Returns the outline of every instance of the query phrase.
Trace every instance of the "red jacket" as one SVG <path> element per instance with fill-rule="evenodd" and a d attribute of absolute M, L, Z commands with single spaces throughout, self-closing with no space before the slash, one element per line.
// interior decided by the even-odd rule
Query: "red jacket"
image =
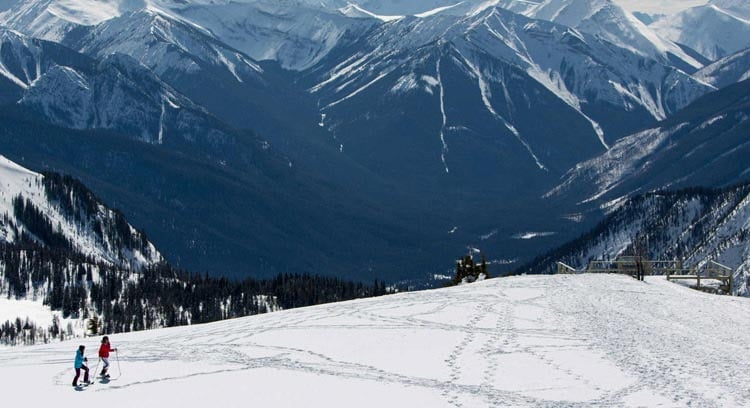
<path fill-rule="evenodd" d="M 109 343 L 102 343 L 99 350 L 99 357 L 104 358 L 108 358 L 110 353 L 112 350 Z"/>

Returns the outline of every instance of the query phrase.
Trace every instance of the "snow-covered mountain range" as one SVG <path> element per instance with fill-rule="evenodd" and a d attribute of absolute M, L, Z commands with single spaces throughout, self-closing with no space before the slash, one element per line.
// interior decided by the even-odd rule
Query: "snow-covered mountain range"
<path fill-rule="evenodd" d="M 498 132 L 510 133 L 528 145 L 529 155 L 539 157 L 533 151 L 555 149 L 550 146 L 537 146 L 525 141 L 526 137 L 539 137 L 541 132 L 525 130 L 524 125 L 513 116 L 523 117 L 522 104 L 542 116 L 545 97 L 561 101 L 576 119 L 589 122 L 591 142 L 608 147 L 628 121 L 645 123 L 644 114 L 653 119 L 662 119 L 711 89 L 704 84 L 687 77 L 684 72 L 603 41 L 600 36 L 590 35 L 563 26 L 525 18 L 498 8 L 489 8 L 473 16 L 459 19 L 442 16 L 419 19 L 405 19 L 382 26 L 350 48 L 358 50 L 354 55 L 346 54 L 320 65 L 325 70 L 315 69 L 319 81 L 309 88 L 319 99 L 331 127 L 336 127 L 336 110 L 345 110 L 350 117 L 347 105 L 359 98 L 397 98 L 406 93 L 419 91 L 437 95 L 442 88 L 441 101 L 443 107 L 454 104 L 455 93 L 444 89 L 439 79 L 456 80 L 463 75 L 462 82 L 475 82 L 476 94 L 497 124 Z M 539 89 L 533 94 L 513 95 L 511 80 L 528 82 L 521 89 Z M 459 126 L 465 113 L 460 112 L 450 121 Z M 621 122 L 612 121 L 610 110 L 622 115 Z M 449 74 L 438 75 L 438 60 Z M 569 144 L 575 136 L 560 138 Z M 447 62 L 442 62 L 441 54 L 446 54 Z M 549 113 L 560 115 L 560 108 Z"/>
<path fill-rule="evenodd" d="M 526 231 L 556 231 L 582 198 L 569 195 L 554 214 L 546 210 L 549 201 L 541 199 L 573 166 L 609 152 L 624 137 L 657 125 L 727 82 L 713 79 L 702 51 L 647 26 L 615 2 L 605 0 L 473 1 L 425 0 L 421 1 L 201 0 L 13 0 L 0 4 L 0 25 L 4 26 L 0 70 L 0 102 L 9 105 L 9 149 L 28 166 L 60 169 L 84 179 L 149 228 L 168 258 L 185 266 L 234 274 L 267 273 L 290 267 L 307 270 L 336 268 L 338 273 L 406 275 L 441 268 L 468 245 L 503 248 L 499 259 L 527 258 L 539 250 L 538 240 L 513 239 Z M 107 139 L 74 144 L 48 134 L 31 136 L 43 146 L 53 145 L 79 160 L 64 160 L 49 149 L 38 150 L 19 141 L 22 125 L 38 117 L 59 128 L 107 133 Z M 145 167 L 130 155 L 143 141 L 155 147 Z M 202 218 L 217 195 L 228 217 Z M 115 145 L 128 151 L 110 164 L 97 159 Z M 711 6 L 742 16 L 742 3 L 715 2 Z M 418 247 L 437 256 L 408 267 Z M 158 178 L 122 182 L 120 174 L 160 175 Z M 195 187 L 180 187 L 185 179 L 202 179 Z M 359 235 L 354 219 L 372 226 Z M 736 58 L 732 69 L 741 72 L 744 59 Z M 524 220 L 516 215 L 521 207 L 531 215 Z M 552 233 L 541 236 L 558 241 L 566 238 Z M 122 145 L 119 136 L 128 136 L 133 144 Z M 338 244 L 352 241 L 352 249 Z"/>

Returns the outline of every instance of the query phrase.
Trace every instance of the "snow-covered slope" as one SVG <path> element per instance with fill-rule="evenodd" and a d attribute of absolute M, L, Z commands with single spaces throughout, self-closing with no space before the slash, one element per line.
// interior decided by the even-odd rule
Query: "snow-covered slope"
<path fill-rule="evenodd" d="M 678 46 L 672 42 L 661 37 L 630 13 L 611 0 L 547 0 L 523 13 L 528 17 L 556 22 L 599 37 L 638 54 L 659 60 L 664 63 L 669 63 L 677 65 L 687 70 L 700 68 L 702 64 L 686 53 Z"/>
<path fill-rule="evenodd" d="M 141 232 L 126 224 L 126 228 L 119 224 L 123 222 L 121 214 L 106 207 L 88 192 L 77 188 L 77 184 L 67 185 L 68 181 L 62 178 L 47 176 L 31 172 L 0 155 L 0 243 L 21 243 L 29 239 L 44 246 L 61 245 L 60 239 L 65 239 L 72 250 L 96 260 L 121 267 L 132 268 L 136 270 L 162 261 L 162 257 L 152 244 L 146 241 Z M 114 232 L 115 228 L 125 229 L 126 237 L 119 236 L 120 231 Z M 19 207 L 22 203 L 27 215 L 21 214 Z M 50 225 L 52 230 L 46 231 L 42 224 Z M 121 245 L 125 241 L 132 245 Z"/>
<path fill-rule="evenodd" d="M 221 4 L 189 5 L 174 11 L 180 17 L 206 29 L 218 39 L 257 60 L 275 60 L 284 68 L 299 70 L 309 67 L 325 56 L 346 35 L 357 35 L 381 21 L 365 13 L 358 15 L 351 9 L 322 8 L 320 4 L 301 4 L 295 1 L 262 0 L 250 2 L 228 2 Z"/>
<path fill-rule="evenodd" d="M 117 52 L 131 56 L 154 71 L 158 75 L 163 77 L 167 71 L 182 71 L 193 72 L 201 69 L 205 66 L 218 66 L 232 74 L 238 82 L 257 78 L 262 69 L 253 61 L 214 38 L 207 30 L 158 10 L 146 9 L 131 13 L 127 13 L 99 24 L 88 30 L 82 30 L 85 34 L 75 33 L 63 41 L 67 44 L 85 54 L 101 57 Z"/>
<path fill-rule="evenodd" d="M 739 17 L 746 19 L 750 19 L 750 3 L 744 0 L 711 0 L 707 3 L 714 5 Z"/>
<path fill-rule="evenodd" d="M 674 15 L 661 19 L 650 26 L 659 34 L 672 41 L 690 47 L 710 60 L 714 61 L 746 48 L 750 47 L 750 13 L 741 15 L 723 8 L 721 3 L 715 3 L 689 9 Z"/>
<path fill-rule="evenodd" d="M 695 77 L 718 88 L 721 88 L 745 80 L 750 79 L 750 48 L 748 48 L 721 59 L 707 66 L 694 74 Z"/>
<path fill-rule="evenodd" d="M 531 276 L 496 279 L 459 287 L 319 306 L 196 326 L 109 336 L 118 353 L 111 358 L 111 380 L 97 383 L 76 394 L 72 386 L 72 361 L 79 343 L 85 345 L 90 367 L 96 368 L 95 352 L 100 338 L 35 347 L 0 349 L 0 378 L 11 391 L 4 396 L 7 404 L 20 405 L 32 398 L 35 404 L 74 408 L 84 403 L 117 407 L 167 405 L 190 407 L 217 406 L 393 407 L 604 406 L 710 406 L 741 407 L 750 397 L 747 387 L 736 386 L 750 381 L 744 352 L 750 339 L 750 303 L 745 299 L 708 295 L 657 279 L 640 282 L 628 277 L 607 275 Z"/>
<path fill-rule="evenodd" d="M 582 203 L 611 201 L 637 191 L 643 192 L 655 189 L 697 186 L 725 186 L 747 179 L 750 173 L 745 156 L 750 153 L 747 132 L 750 127 L 750 81 L 745 81 L 703 97 L 684 110 L 656 127 L 639 132 L 622 139 L 607 152 L 598 157 L 578 164 L 568 172 L 560 185 L 548 193 L 548 197 L 563 194 L 577 196 Z"/>

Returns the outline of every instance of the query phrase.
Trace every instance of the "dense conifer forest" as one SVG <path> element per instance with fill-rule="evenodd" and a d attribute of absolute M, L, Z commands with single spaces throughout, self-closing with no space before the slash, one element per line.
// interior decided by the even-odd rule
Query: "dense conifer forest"
<path fill-rule="evenodd" d="M 387 294 L 388 290 L 382 281 L 369 285 L 327 277 L 304 274 L 281 274 L 272 279 L 248 279 L 237 281 L 194 274 L 173 268 L 165 262 L 136 272 L 94 261 L 84 256 L 55 249 L 49 249 L 31 244 L 18 245 L 2 244 L 0 248 L 0 265 L 3 271 L 0 289 L 4 295 L 10 298 L 40 299 L 53 310 L 59 310 L 64 318 L 84 319 L 88 322 L 90 334 L 115 333 L 208 322 L 278 310 Z M 60 326 L 60 321 L 51 321 L 46 328 L 19 318 L 14 321 L 7 321 L 0 326 L 0 344 L 29 344 L 67 338 L 73 335 L 73 331 Z"/>
<path fill-rule="evenodd" d="M 165 261 L 136 267 L 127 258 L 126 252 L 148 254 L 152 248 L 145 234 L 132 228 L 119 211 L 106 209 L 88 189 L 75 179 L 47 172 L 42 180 L 48 200 L 80 228 L 93 231 L 98 245 L 106 246 L 117 254 L 116 261 L 106 261 L 82 254 L 41 209 L 26 198 L 19 196 L 13 199 L 13 218 L 6 213 L 0 219 L 1 225 L 16 238 L 11 242 L 0 242 L 0 295 L 12 299 L 40 300 L 54 311 L 60 311 L 62 318 L 86 322 L 88 335 L 115 333 L 209 322 L 291 308 L 386 294 L 388 290 L 383 282 L 367 284 L 308 274 L 281 274 L 271 279 L 254 279 L 232 280 L 193 273 L 175 268 Z M 57 317 L 48 322 L 33 322 L 21 316 L 12 321 L 0 322 L 0 344 L 31 344 L 69 338 L 76 334 L 72 327 L 64 327 Z"/>

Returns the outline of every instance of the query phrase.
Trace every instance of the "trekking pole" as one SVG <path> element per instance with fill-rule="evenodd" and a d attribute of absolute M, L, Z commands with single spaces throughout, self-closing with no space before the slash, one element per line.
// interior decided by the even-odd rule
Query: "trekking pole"
<path fill-rule="evenodd" d="M 121 370 L 119 360 L 119 356 L 118 351 L 115 351 L 115 353 L 118 369 L 118 377 L 116 378 L 120 378 L 122 373 L 121 374 Z"/>
<path fill-rule="evenodd" d="M 97 378 L 97 375 L 99 364 L 101 361 L 101 357 L 99 357 L 96 364 L 94 371 L 91 376 L 91 378 Z"/>

